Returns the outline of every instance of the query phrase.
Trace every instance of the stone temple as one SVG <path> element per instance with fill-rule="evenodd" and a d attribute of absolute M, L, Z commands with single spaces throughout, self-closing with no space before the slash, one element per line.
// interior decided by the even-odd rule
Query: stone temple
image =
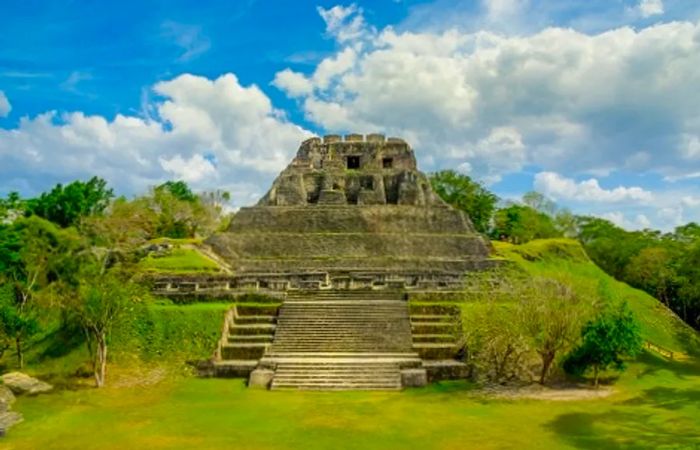
<path fill-rule="evenodd" d="M 376 135 L 348 135 L 309 139 L 302 143 L 295 158 L 274 182 L 267 194 L 253 207 L 243 208 L 236 214 L 228 232 L 211 237 L 207 243 L 235 270 L 234 287 L 283 291 L 298 289 L 399 289 L 413 290 L 459 288 L 466 271 L 482 268 L 488 261 L 488 245 L 475 231 L 468 217 L 444 203 L 433 191 L 426 175 L 418 171 L 414 152 L 404 140 Z"/>
<path fill-rule="evenodd" d="M 487 242 L 475 231 L 469 217 L 444 203 L 433 191 L 428 178 L 418 170 L 413 150 L 403 139 L 355 135 L 310 138 L 302 143 L 293 161 L 284 169 L 257 205 L 239 210 L 227 231 L 208 238 L 207 246 L 231 268 L 228 275 L 190 280 L 177 278 L 160 280 L 155 289 L 165 296 L 235 297 L 241 293 L 263 293 L 276 300 L 269 305 L 257 305 L 238 301 L 227 314 L 215 355 L 203 371 L 208 376 L 249 376 L 249 385 L 280 389 L 394 389 L 423 385 L 429 381 L 465 376 L 466 365 L 460 361 L 461 343 L 460 309 L 440 301 L 461 290 L 466 274 L 492 266 Z"/>

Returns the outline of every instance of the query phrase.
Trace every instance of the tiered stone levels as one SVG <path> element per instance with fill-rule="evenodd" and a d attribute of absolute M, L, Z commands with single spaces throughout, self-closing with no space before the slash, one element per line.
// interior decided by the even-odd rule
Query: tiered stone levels
<path fill-rule="evenodd" d="M 489 250 L 483 238 L 477 233 L 466 215 L 444 203 L 433 191 L 426 175 L 418 171 L 413 150 L 401 139 L 387 139 L 379 135 L 348 135 L 344 139 L 338 136 L 310 139 L 302 143 L 294 160 L 278 177 L 269 191 L 254 207 L 240 208 L 227 231 L 213 236 L 206 242 L 235 272 L 225 282 L 225 289 L 283 291 L 302 289 L 404 289 L 415 290 L 438 289 L 460 289 L 465 272 L 490 267 Z M 172 290 L 178 289 L 176 284 L 161 284 Z"/>

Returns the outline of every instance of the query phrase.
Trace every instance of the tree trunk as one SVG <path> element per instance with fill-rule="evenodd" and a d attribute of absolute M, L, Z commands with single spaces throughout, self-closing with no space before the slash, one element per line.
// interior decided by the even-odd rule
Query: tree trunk
<path fill-rule="evenodd" d="M 596 365 L 594 365 L 594 386 L 597 390 L 599 387 L 599 367 L 596 363 Z"/>
<path fill-rule="evenodd" d="M 554 360 L 555 355 L 553 352 L 541 353 L 542 363 L 542 367 L 540 379 L 539 384 L 544 385 L 547 376 L 551 366 Z"/>
<path fill-rule="evenodd" d="M 15 340 L 16 348 L 16 354 L 18 362 L 19 368 L 23 370 L 24 360 L 24 356 L 22 346 L 22 341 L 21 337 L 17 336 L 16 336 Z"/>
<path fill-rule="evenodd" d="M 104 333 L 98 333 L 96 337 L 96 352 L 94 362 L 94 374 L 96 385 L 99 388 L 104 386 L 105 381 L 107 357 L 107 348 L 106 337 Z"/>

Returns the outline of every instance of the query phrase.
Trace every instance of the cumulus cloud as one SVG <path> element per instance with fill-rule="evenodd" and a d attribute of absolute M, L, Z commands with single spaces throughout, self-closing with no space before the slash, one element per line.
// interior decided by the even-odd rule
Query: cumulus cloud
<path fill-rule="evenodd" d="M 637 9 L 642 17 L 647 18 L 655 15 L 659 15 L 664 13 L 664 5 L 662 0 L 640 0 Z"/>
<path fill-rule="evenodd" d="M 327 35 L 335 38 L 338 42 L 343 43 L 354 40 L 360 37 L 369 30 L 364 18 L 362 9 L 354 3 L 348 6 L 337 5 L 329 9 L 325 9 L 322 7 L 317 7 L 318 12 L 326 24 L 326 31 Z"/>
<path fill-rule="evenodd" d="M 207 177 L 216 175 L 216 168 L 212 162 L 200 154 L 196 154 L 187 160 L 180 155 L 176 155 L 169 159 L 162 157 L 159 158 L 159 162 L 162 168 L 167 172 L 173 175 L 176 179 L 180 179 L 190 183 L 195 183 L 201 181 Z"/>
<path fill-rule="evenodd" d="M 639 187 L 625 187 L 621 186 L 611 189 L 605 189 L 601 187 L 597 179 L 592 178 L 579 182 L 574 180 L 552 172 L 541 172 L 535 175 L 534 182 L 534 186 L 536 190 L 556 200 L 565 200 L 585 202 L 617 203 L 622 202 L 650 202 L 653 198 L 652 193 Z"/>
<path fill-rule="evenodd" d="M 598 215 L 599 217 L 607 220 L 622 228 L 630 230 L 639 230 L 648 229 L 652 226 L 651 222 L 645 214 L 639 214 L 632 220 L 628 220 L 624 213 L 620 211 L 612 211 Z"/>
<path fill-rule="evenodd" d="M 23 118 L 16 129 L 0 129 L 0 190 L 16 189 L 18 174 L 23 174 L 24 191 L 36 192 L 47 188 L 51 183 L 96 175 L 104 177 L 121 192 L 132 193 L 173 177 L 189 181 L 198 189 L 222 188 L 231 190 L 237 204 L 249 203 L 251 198 L 261 194 L 276 173 L 286 165 L 301 141 L 312 134 L 289 122 L 282 112 L 274 108 L 269 98 L 256 85 L 242 86 L 234 74 L 227 74 L 213 80 L 187 74 L 155 85 L 153 90 L 160 97 L 149 106 L 156 112 L 153 118 L 119 115 L 111 119 L 100 116 L 89 116 L 79 112 L 61 114 L 50 111 L 32 118 Z"/>
<path fill-rule="evenodd" d="M 311 94 L 313 87 L 312 83 L 302 74 L 293 71 L 289 69 L 286 69 L 276 74 L 272 84 L 278 88 L 286 92 L 289 96 L 294 97 Z"/>
<path fill-rule="evenodd" d="M 0 117 L 7 117 L 9 114 L 12 108 L 10 103 L 4 92 L 0 90 Z"/>
<path fill-rule="evenodd" d="M 275 83 L 293 97 L 299 98 L 307 119 L 331 132 L 380 131 L 409 138 L 425 168 L 456 167 L 468 161 L 476 176 L 493 178 L 521 169 L 523 164 L 561 173 L 602 174 L 626 167 L 636 171 L 654 171 L 670 178 L 700 172 L 700 158 L 687 162 L 687 156 L 695 154 L 694 145 L 683 147 L 685 136 L 700 136 L 700 92 L 696 88 L 700 83 L 700 23 L 673 22 L 636 30 L 625 27 L 591 35 L 570 29 L 550 28 L 526 36 L 510 36 L 488 32 L 467 32 L 456 30 L 417 33 L 392 29 L 352 34 L 363 46 L 338 38 L 339 51 L 320 62 L 311 76 L 297 75 L 296 83 Z M 497 128 L 516 131 L 523 146 L 514 147 L 511 155 L 519 164 L 505 164 L 503 152 L 463 150 L 479 148 Z M 503 12 L 524 7 L 525 1 L 491 1 L 489 8 Z M 330 29 L 337 29 L 341 16 L 346 22 L 350 12 L 340 8 L 326 20 Z M 350 54 L 341 68 L 321 77 L 314 74 Z M 685 148 L 677 153 L 668 149 Z M 286 73 L 277 78 L 291 77 Z"/>

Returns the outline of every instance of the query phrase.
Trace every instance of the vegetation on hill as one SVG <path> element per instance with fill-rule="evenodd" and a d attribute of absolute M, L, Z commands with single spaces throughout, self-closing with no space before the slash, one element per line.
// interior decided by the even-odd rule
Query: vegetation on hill
<path fill-rule="evenodd" d="M 573 215 L 569 210 L 558 208 L 555 203 L 537 192 L 530 192 L 524 195 L 521 202 L 499 202 L 498 198 L 467 176 L 449 170 L 431 175 L 436 191 L 446 202 L 476 218 L 477 230 L 496 240 L 518 244 L 522 244 L 537 239 L 566 237 L 578 240 L 593 262 L 615 278 L 643 290 L 656 298 L 696 329 L 700 329 L 700 225 L 691 223 L 675 228 L 672 232 L 664 233 L 656 230 L 626 231 L 607 220 L 596 217 Z"/>
<path fill-rule="evenodd" d="M 18 367 L 24 367 L 26 349 L 44 340 L 63 335 L 69 329 L 73 341 L 86 343 L 97 387 L 104 385 L 108 350 L 114 330 L 134 317 L 132 313 L 138 305 L 151 302 L 147 290 L 138 285 L 134 275 L 140 271 L 214 271 L 219 269 L 217 263 L 200 253 L 192 243 L 195 238 L 208 235 L 226 222 L 222 204 L 229 198 L 227 193 L 219 192 L 195 195 L 184 182 L 168 182 L 155 188 L 147 195 L 130 200 L 119 198 L 113 201 L 113 194 L 102 179 L 94 178 L 86 182 L 77 181 L 64 186 L 58 185 L 49 192 L 32 199 L 22 199 L 15 193 L 0 201 L 0 347 L 3 352 L 13 347 Z M 164 237 L 190 239 L 181 245 L 149 242 Z M 158 251 L 150 251 L 154 244 Z"/>

